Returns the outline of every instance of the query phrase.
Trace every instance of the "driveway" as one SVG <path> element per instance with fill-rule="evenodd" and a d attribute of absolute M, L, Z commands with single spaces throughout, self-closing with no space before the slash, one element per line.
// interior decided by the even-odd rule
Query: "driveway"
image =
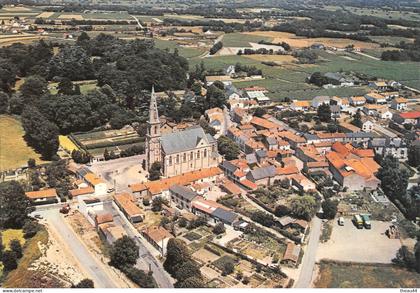
<path fill-rule="evenodd" d="M 41 211 L 36 211 L 36 213 L 42 215 L 51 227 L 56 230 L 62 239 L 68 246 L 62 249 L 69 249 L 69 252 L 74 255 L 75 259 L 80 266 L 88 275 L 85 277 L 91 278 L 94 282 L 96 288 L 118 288 L 119 286 L 113 281 L 113 277 L 108 274 L 103 264 L 94 257 L 91 254 L 87 248 L 79 239 L 73 230 L 66 223 L 57 209 L 49 209 Z"/>
<path fill-rule="evenodd" d="M 401 245 L 400 239 L 389 239 L 385 234 L 386 229 L 390 226 L 391 222 L 371 221 L 372 227 L 370 230 L 364 229 L 357 229 L 352 223 L 350 218 L 346 218 L 344 226 L 339 226 L 335 220 L 330 240 L 328 242 L 320 244 L 317 256 L 318 261 L 322 259 L 330 259 L 340 261 L 348 261 L 368 263 L 391 263 Z"/>

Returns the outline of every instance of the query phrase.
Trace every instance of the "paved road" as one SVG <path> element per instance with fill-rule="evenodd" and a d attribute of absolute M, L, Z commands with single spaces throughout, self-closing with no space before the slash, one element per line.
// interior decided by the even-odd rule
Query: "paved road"
<path fill-rule="evenodd" d="M 370 58 L 377 61 L 380 61 L 381 59 L 367 54 L 360 52 L 354 51 L 353 53 L 364 56 L 365 57 Z"/>
<path fill-rule="evenodd" d="M 68 245 L 71 252 L 77 260 L 77 262 L 81 265 L 83 270 L 90 275 L 85 277 L 91 278 L 95 282 L 95 287 L 102 288 L 118 288 L 117 284 L 108 275 L 103 268 L 103 264 L 96 260 L 91 254 L 86 247 L 82 244 L 77 236 L 64 220 L 58 210 L 57 208 L 35 212 L 42 215 L 55 230 L 59 233 L 58 235 L 62 237 L 64 243 Z"/>
<path fill-rule="evenodd" d="M 296 288 L 309 288 L 310 286 L 315 266 L 315 260 L 321 232 L 321 228 L 322 220 L 316 216 L 313 219 L 309 237 L 309 241 L 304 253 L 303 259 L 301 264 L 302 268 L 298 279 L 294 286 Z"/>
<path fill-rule="evenodd" d="M 230 115 L 230 111 L 229 110 L 225 105 L 223 110 L 224 118 L 224 122 L 222 126 L 222 131 L 220 132 L 224 135 L 226 135 L 227 131 L 230 127 L 232 123 Z"/>
<path fill-rule="evenodd" d="M 139 269 L 147 271 L 151 269 L 153 273 L 153 276 L 158 284 L 159 288 L 173 288 L 172 282 L 170 277 L 166 271 L 164 270 L 162 266 L 149 251 L 142 241 L 146 241 L 134 234 L 131 228 L 127 224 L 125 220 L 121 218 L 121 217 L 117 210 L 113 207 L 112 202 L 106 202 L 104 205 L 104 209 L 113 214 L 114 221 L 116 224 L 122 226 L 125 230 L 128 236 L 136 240 L 137 244 L 139 248 L 140 256 L 137 262 L 136 267 Z"/>

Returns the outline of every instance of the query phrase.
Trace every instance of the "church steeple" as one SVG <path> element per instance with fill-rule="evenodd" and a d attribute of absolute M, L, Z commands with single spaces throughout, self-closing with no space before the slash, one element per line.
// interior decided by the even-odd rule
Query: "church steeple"
<path fill-rule="evenodd" d="M 152 86 L 151 96 L 149 110 L 149 118 L 147 122 L 146 148 L 146 165 L 148 170 L 155 161 L 161 161 L 161 150 L 160 139 L 161 135 L 160 126 L 160 122 L 159 118 L 156 98 L 154 88 L 154 86 Z"/>

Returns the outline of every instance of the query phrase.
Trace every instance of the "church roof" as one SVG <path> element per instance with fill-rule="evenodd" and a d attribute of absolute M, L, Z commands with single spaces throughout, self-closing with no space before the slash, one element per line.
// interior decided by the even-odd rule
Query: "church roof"
<path fill-rule="evenodd" d="M 166 134 L 162 135 L 161 139 L 161 143 L 163 150 L 165 154 L 170 154 L 188 151 L 196 148 L 200 141 L 204 140 L 206 146 L 215 142 L 215 139 L 210 135 L 205 133 L 203 129 L 199 126 L 193 126 L 182 131 L 171 133 Z"/>

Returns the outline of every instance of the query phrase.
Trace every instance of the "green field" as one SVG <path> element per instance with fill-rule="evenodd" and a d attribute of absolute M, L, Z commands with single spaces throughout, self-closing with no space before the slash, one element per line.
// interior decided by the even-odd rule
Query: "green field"
<path fill-rule="evenodd" d="M 414 12 L 402 11 L 398 11 L 394 10 L 377 8 L 378 9 L 366 8 L 352 7 L 348 6 L 350 7 L 346 7 L 346 10 L 354 14 L 359 15 L 373 16 L 381 18 L 392 19 L 403 19 L 407 20 L 420 21 L 420 15 Z M 327 6 L 324 8 L 331 11 L 342 10 L 342 8 L 338 6 Z"/>
<path fill-rule="evenodd" d="M 412 39 L 403 37 L 393 36 L 371 36 L 370 38 L 374 41 L 380 43 L 386 43 L 392 45 L 398 44 L 402 41 L 406 43 L 412 43 L 415 41 Z"/>
<path fill-rule="evenodd" d="M 24 132 L 20 121 L 14 117 L 5 115 L 0 115 L 0 171 L 8 170 L 17 168 L 27 164 L 28 159 L 32 158 L 36 159 L 37 163 L 41 163 L 46 162 L 40 159 L 40 155 L 36 153 L 33 149 L 29 147 L 23 138 Z"/>
<path fill-rule="evenodd" d="M 250 47 L 249 42 L 257 43 L 262 40 L 267 41 L 272 41 L 272 39 L 268 37 L 258 36 L 246 34 L 238 33 L 228 33 L 230 34 L 225 34 L 222 40 L 223 46 L 226 47 Z"/>
<path fill-rule="evenodd" d="M 168 49 L 172 51 L 176 48 L 178 49 L 179 55 L 180 55 L 186 58 L 192 58 L 197 57 L 201 55 L 205 52 L 205 49 L 188 48 L 180 46 L 174 41 L 170 41 L 157 39 L 154 39 L 156 47 L 162 49 Z"/>
<path fill-rule="evenodd" d="M 266 87 L 271 92 L 268 94 L 273 100 L 289 97 L 299 99 L 310 99 L 319 95 L 334 95 L 343 96 L 360 95 L 370 91 L 365 87 L 359 87 L 328 89 L 319 88 L 305 82 L 305 79 L 312 73 L 318 71 L 322 72 L 353 71 L 366 74 L 369 76 L 382 78 L 399 81 L 410 86 L 420 89 L 420 73 L 418 69 L 420 64 L 417 62 L 393 62 L 376 60 L 360 55 L 348 53 L 329 53 L 325 51 L 319 51 L 320 61 L 314 65 L 307 65 L 291 64 L 283 66 L 277 66 L 273 67 L 264 65 L 259 61 L 248 58 L 244 56 L 220 56 L 208 58 L 194 58 L 190 60 L 190 68 L 203 61 L 207 68 L 220 69 L 239 62 L 243 64 L 252 65 L 262 69 L 265 79 L 261 80 L 234 83 L 237 87 L 245 87 L 253 85 Z"/>
<path fill-rule="evenodd" d="M 376 266 L 378 265 L 356 264 L 326 263 L 322 262 L 320 265 L 319 277 L 315 283 L 315 288 L 416 288 L 420 287 L 420 274 L 408 271 L 405 269 L 390 265 L 386 265 Z"/>

